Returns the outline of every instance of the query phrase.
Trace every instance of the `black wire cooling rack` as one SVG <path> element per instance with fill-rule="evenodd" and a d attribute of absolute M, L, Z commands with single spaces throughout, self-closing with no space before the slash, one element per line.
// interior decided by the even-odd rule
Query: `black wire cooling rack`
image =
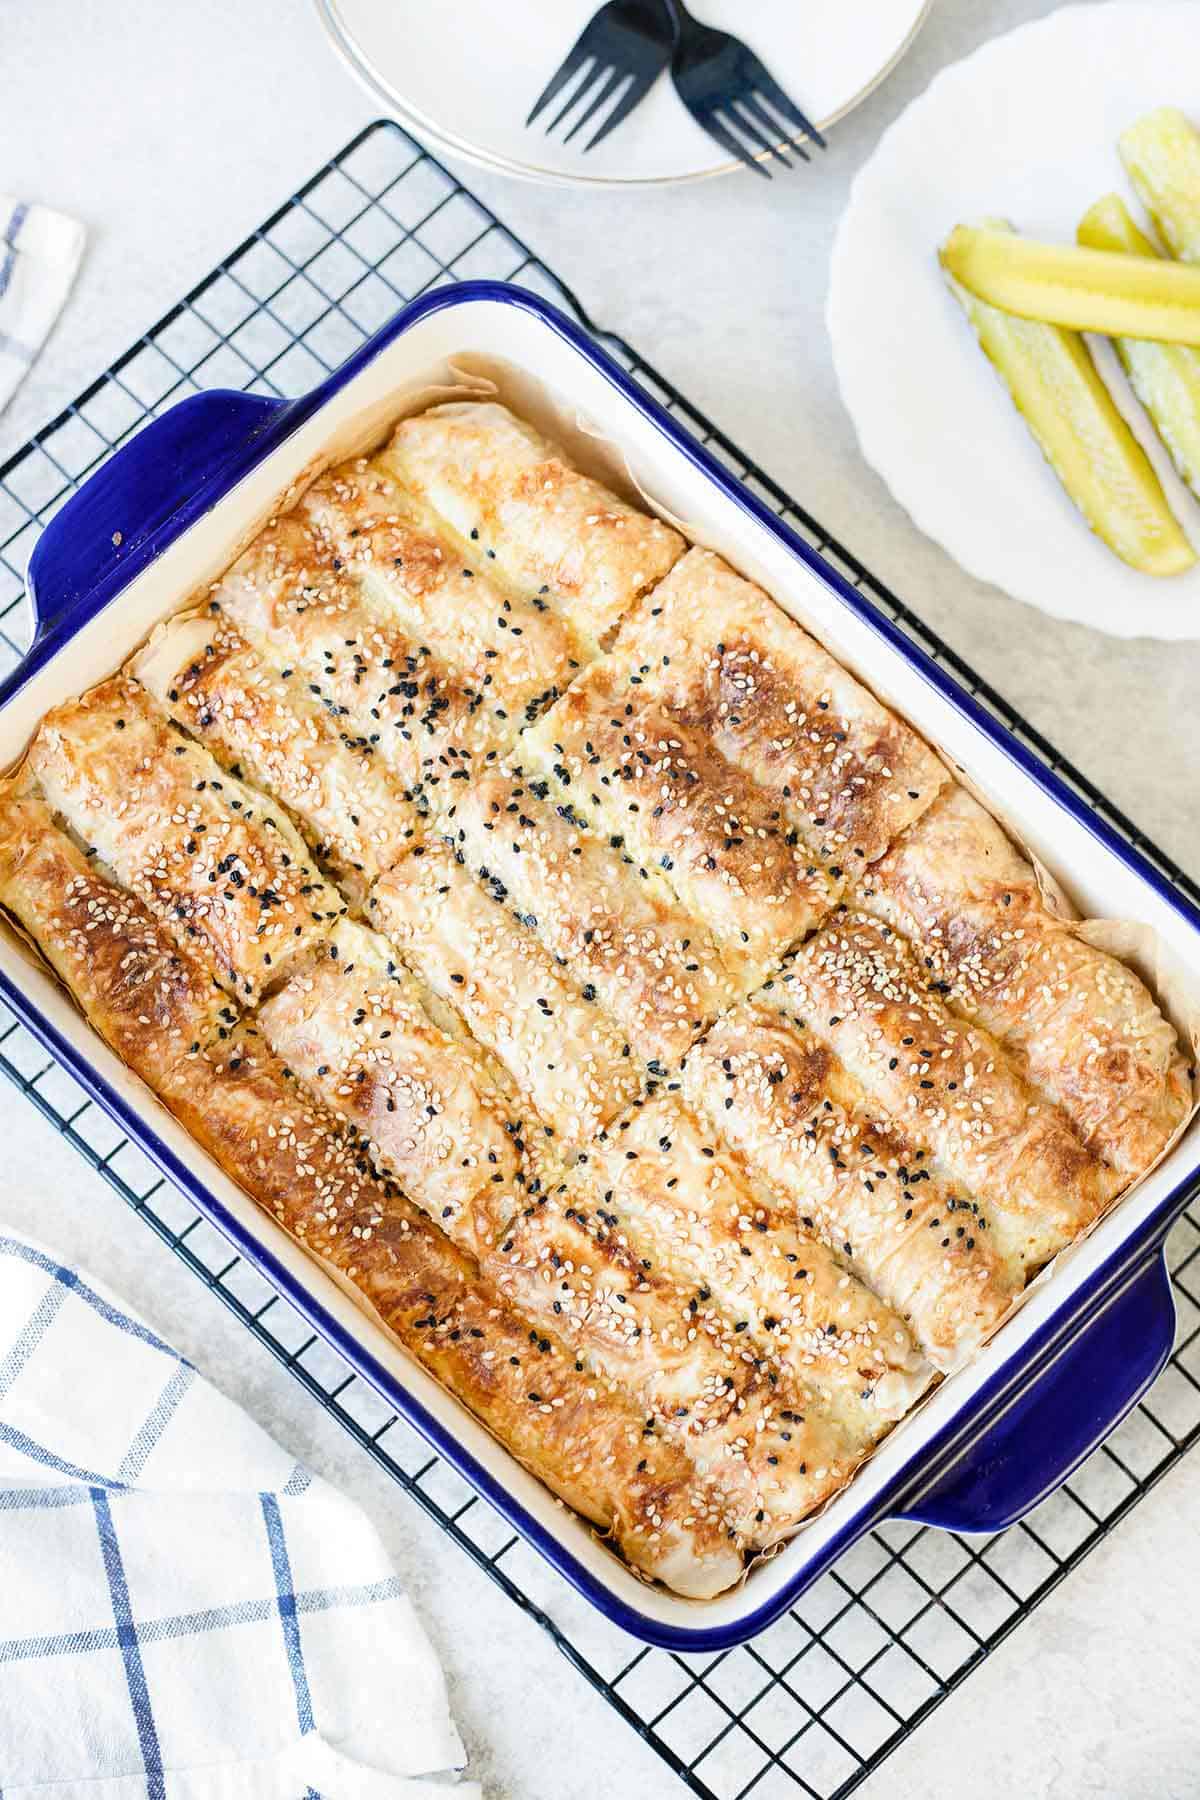
<path fill-rule="evenodd" d="M 1200 1436 L 1200 1205 L 1184 1213 L 1167 1244 L 1179 1322 L 1174 1356 L 1145 1401 L 1061 1489 L 1019 1525 L 989 1539 L 961 1537 L 908 1524 L 887 1524 L 862 1540 L 784 1616 L 748 1646 L 694 1657 L 645 1648 L 597 1616 L 337 1357 L 166 1181 L 17 1022 L 0 1008 L 0 1069 L 359 1444 L 555 1642 L 566 1658 L 704 1800 L 778 1800 L 797 1795 L 833 1800 L 849 1794 L 1095 1546 Z M 632 375 L 1101 813 L 1195 903 L 1200 890 L 884 587 L 622 340 L 596 329 L 569 289 L 436 161 L 391 121 L 369 126 L 0 470 L 0 675 L 20 661 L 30 637 L 22 574 L 38 533 L 76 484 L 149 417 L 193 390 L 224 385 L 290 397 L 314 385 L 406 301 L 447 281 L 510 278 L 572 309 Z"/>

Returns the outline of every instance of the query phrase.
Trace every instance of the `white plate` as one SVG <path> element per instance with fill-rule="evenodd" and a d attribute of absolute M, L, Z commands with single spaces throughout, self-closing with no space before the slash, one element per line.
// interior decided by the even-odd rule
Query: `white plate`
<path fill-rule="evenodd" d="M 551 183 L 599 185 L 650 184 L 702 178 L 738 168 L 688 116 L 665 75 L 619 129 L 589 154 L 580 140 L 564 144 L 565 124 L 550 136 L 544 129 L 557 107 L 527 130 L 523 120 L 600 3 L 595 0 L 379 0 L 316 0 L 319 16 L 353 70 L 402 122 L 450 151 L 493 169 Z M 705 23 L 742 34 L 796 103 L 821 129 L 844 115 L 892 69 L 914 36 L 932 0 L 760 0 L 750 9 L 740 0 L 700 0 L 695 10 Z"/>
<path fill-rule="evenodd" d="M 935 252 L 954 223 L 988 214 L 1005 216 L 1028 235 L 1071 242 L 1079 216 L 1101 195 L 1115 188 L 1139 212 L 1115 147 L 1119 131 L 1152 106 L 1173 103 L 1200 120 L 1200 7 L 1190 3 L 1134 4 L 1073 5 L 993 41 L 941 74 L 889 129 L 854 183 L 834 247 L 827 317 L 838 379 L 864 454 L 917 524 L 970 572 L 1051 615 L 1083 622 L 1117 636 L 1200 637 L 1200 568 L 1164 581 L 1133 572 L 1093 537 L 1049 470 L 942 280 Z M 1108 343 L 1098 346 L 1102 371 L 1163 479 L 1172 507 L 1200 550 L 1200 504 L 1187 491 L 1123 381 Z"/>

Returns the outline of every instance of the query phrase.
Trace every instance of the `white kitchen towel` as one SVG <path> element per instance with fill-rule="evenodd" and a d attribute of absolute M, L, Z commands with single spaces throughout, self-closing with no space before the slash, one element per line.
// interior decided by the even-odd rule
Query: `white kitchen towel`
<path fill-rule="evenodd" d="M 36 357 L 65 302 L 81 260 L 85 239 L 84 228 L 76 221 L 52 209 L 0 194 L 0 411 Z"/>
<path fill-rule="evenodd" d="M 448 1708 L 442 1670 L 373 1528 L 355 1506 L 298 1464 L 157 1335 L 89 1280 L 34 1243 L 0 1234 L 0 1794 L 7 1800 L 383 1800 L 480 1800 L 476 1784 L 453 1782 L 466 1757 Z"/>

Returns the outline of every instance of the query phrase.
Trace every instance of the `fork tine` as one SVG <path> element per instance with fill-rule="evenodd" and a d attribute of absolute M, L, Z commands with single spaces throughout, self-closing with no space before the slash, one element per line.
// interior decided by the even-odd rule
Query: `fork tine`
<path fill-rule="evenodd" d="M 646 95 L 655 78 L 635 77 L 603 123 L 585 146 L 585 151 L 590 151 L 621 123 Z"/>
<path fill-rule="evenodd" d="M 754 80 L 754 86 L 783 117 L 790 121 L 819 147 L 826 148 L 826 141 L 820 132 L 792 101 L 764 67 L 754 58 L 756 66 Z"/>
<path fill-rule="evenodd" d="M 771 137 L 771 147 L 775 149 L 782 138 L 789 152 L 797 155 L 806 162 L 811 160 L 803 141 L 790 133 L 786 126 L 764 107 L 755 95 L 748 93 L 738 95 L 738 104 L 763 124 Z"/>
<path fill-rule="evenodd" d="M 693 111 L 693 116 L 706 132 L 718 143 L 756 173 L 767 179 L 771 179 L 770 171 L 753 157 L 740 140 L 723 122 L 713 110 L 705 111 Z"/>
<path fill-rule="evenodd" d="M 591 56 L 590 50 L 585 47 L 586 30 L 581 35 L 550 80 L 527 117 L 526 126 L 531 125 L 546 106 L 550 103 L 563 87 Z"/>
<path fill-rule="evenodd" d="M 793 165 L 780 147 L 778 141 L 778 133 L 771 137 L 766 136 L 748 114 L 756 110 L 760 117 L 766 117 L 762 110 L 753 107 L 753 103 L 742 95 L 737 101 L 727 101 L 724 108 L 726 115 L 754 142 L 762 149 L 768 152 L 787 169 L 791 170 Z M 773 122 L 767 119 L 767 123 L 775 130 Z"/>
<path fill-rule="evenodd" d="M 627 77 L 625 73 L 618 68 L 613 67 L 609 70 L 607 79 L 600 87 L 589 105 L 579 116 L 566 134 L 563 142 L 569 142 L 583 126 L 588 123 L 599 109 L 612 95 Z"/>
<path fill-rule="evenodd" d="M 602 73 L 601 65 L 593 58 L 589 58 L 588 66 L 578 84 L 554 118 L 546 128 L 546 135 L 553 133 L 562 121 L 590 90 Z"/>

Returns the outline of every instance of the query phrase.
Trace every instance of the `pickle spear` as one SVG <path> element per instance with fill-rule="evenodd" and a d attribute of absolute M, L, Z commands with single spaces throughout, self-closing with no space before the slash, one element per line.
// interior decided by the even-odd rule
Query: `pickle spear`
<path fill-rule="evenodd" d="M 1184 262 L 1200 262 L 1200 134 L 1181 111 L 1166 106 L 1146 114 L 1123 132 L 1119 139 L 1119 151 L 1133 185 L 1170 253 Z"/>
<path fill-rule="evenodd" d="M 1200 345 L 1200 270 L 1166 261 L 1067 246 L 1038 243 L 995 229 L 956 226 L 943 248 L 942 259 L 948 271 L 978 298 L 1009 313 L 1082 331 Z"/>
<path fill-rule="evenodd" d="M 1194 347 L 1121 337 L 1114 344 L 1136 396 L 1147 411 L 1182 478 L 1200 495 L 1200 351 Z M 1136 225 L 1119 195 L 1109 194 L 1088 210 L 1077 228 L 1077 239 L 1086 247 L 1152 258 L 1160 253 Z"/>
<path fill-rule="evenodd" d="M 1196 562 L 1195 554 L 1173 515 L 1154 470 L 1098 374 L 1083 338 L 1070 330 L 1013 316 L 976 298 L 947 270 L 950 288 L 963 307 L 983 349 L 1004 382 L 1015 405 L 1065 489 L 1093 531 L 1132 568 L 1158 577 L 1181 573 Z M 1012 230 L 1001 221 L 988 221 L 995 235 Z"/>

